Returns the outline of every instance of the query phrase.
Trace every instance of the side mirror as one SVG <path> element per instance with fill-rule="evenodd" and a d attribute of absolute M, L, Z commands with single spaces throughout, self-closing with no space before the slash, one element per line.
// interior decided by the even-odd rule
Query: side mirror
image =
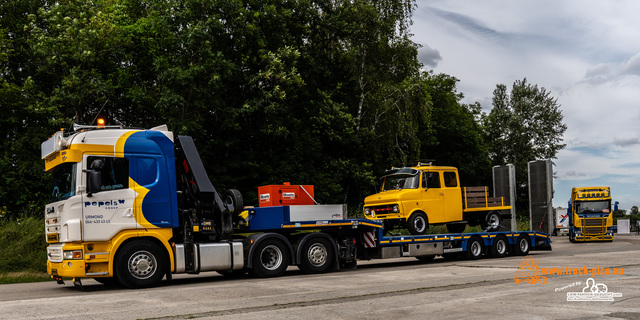
<path fill-rule="evenodd" d="M 104 162 L 99 159 L 95 159 L 91 165 L 91 169 L 82 170 L 87 173 L 87 197 L 91 197 L 93 193 L 98 193 L 101 189 L 101 170 L 104 166 Z"/>

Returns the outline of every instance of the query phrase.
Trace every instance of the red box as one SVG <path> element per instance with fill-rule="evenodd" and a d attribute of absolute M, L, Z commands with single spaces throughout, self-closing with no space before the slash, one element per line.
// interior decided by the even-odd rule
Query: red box
<path fill-rule="evenodd" d="M 290 205 L 315 205 L 314 196 L 314 185 L 292 185 L 288 182 L 285 182 L 281 185 L 270 185 L 258 187 L 259 207 L 281 206 Z"/>

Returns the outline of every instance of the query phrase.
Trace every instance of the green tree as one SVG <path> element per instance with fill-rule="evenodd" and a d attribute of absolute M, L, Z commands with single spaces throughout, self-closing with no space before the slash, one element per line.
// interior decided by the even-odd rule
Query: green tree
<path fill-rule="evenodd" d="M 176 133 L 194 136 L 213 182 L 221 189 L 236 187 L 248 196 L 248 203 L 254 200 L 257 185 L 286 182 L 316 184 L 318 200 L 325 202 L 348 202 L 357 205 L 368 192 L 374 176 L 393 162 L 417 157 L 420 147 L 417 128 L 428 119 L 430 106 L 427 85 L 421 78 L 416 44 L 409 40 L 408 28 L 415 0 L 395 1 L 219 1 L 173 0 L 158 2 L 91 0 L 52 3 L 13 1 L 16 17 L 24 18 L 13 27 L 20 30 L 21 55 L 13 55 L 8 59 L 22 70 L 20 81 L 11 82 L 13 93 L 8 95 L 25 112 L 16 116 L 12 126 L 16 132 L 25 132 L 32 151 L 51 133 L 74 122 L 90 124 L 100 112 L 115 124 L 147 128 L 165 123 Z M 43 166 L 34 151 L 32 158 L 24 161 L 26 167 L 39 169 Z M 25 185 L 22 194 L 32 193 L 36 189 Z M 11 193 L 4 193 L 2 200 L 8 199 Z M 29 129 L 19 128 L 26 122 Z"/>
<path fill-rule="evenodd" d="M 509 93 L 505 84 L 498 84 L 494 91 L 493 108 L 483 121 L 485 130 L 485 140 L 489 145 L 489 156 L 494 165 L 514 164 L 516 170 L 517 202 L 516 206 L 521 209 L 528 208 L 528 184 L 527 165 L 529 161 L 541 159 L 555 159 L 558 152 L 567 145 L 561 143 L 567 127 L 563 122 L 563 116 L 557 101 L 545 88 L 527 83 L 526 79 L 515 81 Z"/>
<path fill-rule="evenodd" d="M 454 166 L 458 168 L 462 183 L 467 186 L 476 185 L 488 185 L 491 180 L 491 164 L 488 157 L 488 150 L 482 136 L 483 132 L 478 120 L 481 114 L 480 104 L 465 105 L 460 102 L 464 95 L 458 92 L 456 87 L 459 80 L 455 77 L 444 74 L 425 73 L 423 77 L 432 104 L 430 120 L 422 125 L 420 130 L 421 152 L 421 157 L 434 159 L 437 164 Z"/>

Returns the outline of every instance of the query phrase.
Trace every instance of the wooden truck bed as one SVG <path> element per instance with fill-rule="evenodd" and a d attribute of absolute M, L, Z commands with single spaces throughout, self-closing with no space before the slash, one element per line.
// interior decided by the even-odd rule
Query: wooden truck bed
<path fill-rule="evenodd" d="M 489 197 L 488 187 L 484 186 L 478 187 L 463 187 L 463 211 L 467 212 L 478 211 L 500 210 L 504 210 L 511 209 L 511 205 L 505 205 L 503 197 Z"/>

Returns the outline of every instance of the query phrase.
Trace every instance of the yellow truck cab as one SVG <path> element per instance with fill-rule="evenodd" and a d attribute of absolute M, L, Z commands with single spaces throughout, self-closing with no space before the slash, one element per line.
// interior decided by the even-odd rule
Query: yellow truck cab
<path fill-rule="evenodd" d="M 467 224 L 472 226 L 479 225 L 487 231 L 498 231 L 502 219 L 511 217 L 510 213 L 502 214 L 499 210 L 508 210 L 512 207 L 505 205 L 502 198 L 492 198 L 488 197 L 487 187 L 473 187 L 461 188 L 457 168 L 448 166 L 434 166 L 430 164 L 420 163 L 414 167 L 391 168 L 382 178 L 382 187 L 379 193 L 366 197 L 363 210 L 365 218 L 372 220 L 383 220 L 386 230 L 392 229 L 396 226 L 406 226 L 411 234 L 424 234 L 430 224 L 446 224 L 449 232 L 456 233 L 463 232 Z"/>

